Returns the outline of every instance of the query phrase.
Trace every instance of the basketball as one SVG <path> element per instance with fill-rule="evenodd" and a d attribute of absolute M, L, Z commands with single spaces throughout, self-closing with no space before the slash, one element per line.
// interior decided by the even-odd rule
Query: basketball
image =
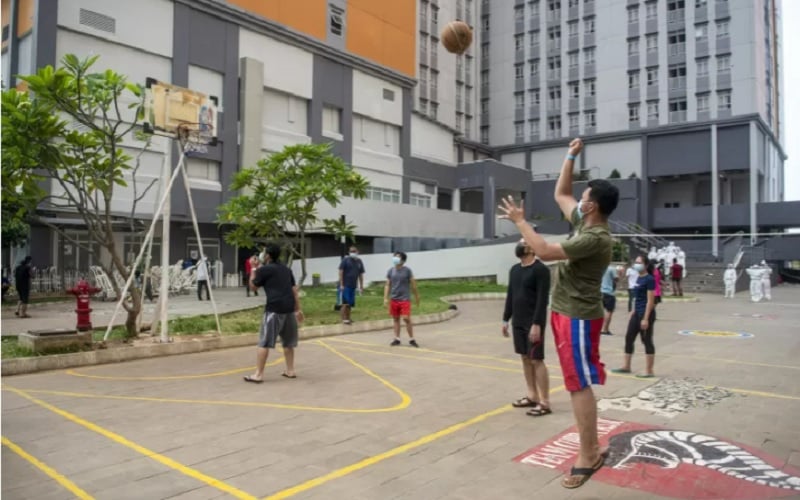
<path fill-rule="evenodd" d="M 462 21 L 452 21 L 445 26 L 441 34 L 441 40 L 443 45 L 448 52 L 456 54 L 462 54 L 468 49 L 472 42 L 473 38 L 472 28 L 466 23 Z"/>

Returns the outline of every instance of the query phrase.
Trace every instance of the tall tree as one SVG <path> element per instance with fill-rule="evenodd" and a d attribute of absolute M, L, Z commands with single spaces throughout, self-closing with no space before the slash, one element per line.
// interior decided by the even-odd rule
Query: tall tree
<path fill-rule="evenodd" d="M 101 263 L 119 296 L 120 290 L 113 276 L 115 271 L 127 280 L 130 272 L 114 237 L 117 224 L 127 222 L 136 215 L 136 204 L 143 199 L 155 183 L 155 179 L 138 191 L 135 187 L 131 210 L 115 210 L 112 204 L 115 193 L 128 187 L 127 177 L 136 182 L 135 170 L 139 164 L 120 146 L 135 134 L 142 111 L 142 87 L 127 81 L 126 77 L 112 70 L 92 72 L 97 56 L 81 60 L 73 55 L 65 55 L 58 70 L 48 65 L 33 75 L 20 76 L 28 85 L 31 96 L 12 90 L 3 93 L 2 118 L 2 160 L 4 201 L 7 193 L 5 183 L 7 177 L 15 179 L 15 189 L 20 195 L 12 200 L 23 205 L 30 220 L 50 227 L 64 239 L 91 252 L 96 245 L 106 250 L 110 259 Z M 85 224 L 90 242 L 79 241 L 51 220 L 40 217 L 36 207 L 40 210 L 67 212 L 79 217 Z M 129 336 L 136 336 L 136 319 L 141 310 L 141 292 L 134 287 L 130 292 L 130 299 L 122 302 L 127 313 L 126 326 Z M 43 180 L 51 183 L 51 191 L 48 195 L 36 185 Z"/>
<path fill-rule="evenodd" d="M 259 161 L 255 167 L 243 169 L 236 174 L 230 187 L 231 191 L 243 191 L 240 195 L 233 198 L 219 208 L 219 223 L 234 226 L 224 237 L 229 243 L 245 247 L 253 246 L 256 238 L 269 238 L 287 242 L 290 253 L 301 259 L 301 285 L 306 278 L 306 254 L 308 232 L 319 230 L 351 238 L 355 225 L 342 224 L 338 219 L 319 219 L 319 203 L 325 202 L 335 207 L 341 202 L 342 195 L 360 199 L 366 196 L 367 180 L 341 159 L 331 153 L 329 144 L 299 144 L 287 146 L 280 152 L 268 156 Z"/>

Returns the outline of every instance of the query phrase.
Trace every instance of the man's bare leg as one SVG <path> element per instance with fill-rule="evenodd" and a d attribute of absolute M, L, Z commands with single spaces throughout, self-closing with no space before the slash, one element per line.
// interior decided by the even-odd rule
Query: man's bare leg
<path fill-rule="evenodd" d="M 413 340 L 414 339 L 413 330 L 413 325 L 410 317 L 403 317 L 404 323 L 405 321 L 407 331 L 409 338 Z M 399 323 L 397 324 L 398 328 L 396 335 L 398 338 L 399 336 Z"/>
<path fill-rule="evenodd" d="M 604 314 L 604 321 L 601 330 L 601 332 L 608 332 L 609 330 L 613 314 L 614 313 L 606 311 Z"/>
<path fill-rule="evenodd" d="M 285 347 L 283 350 L 283 354 L 285 358 L 286 368 L 285 374 L 290 377 L 292 377 L 296 375 L 294 367 L 294 348 L 290 347 Z"/>
<path fill-rule="evenodd" d="M 571 399 L 579 435 L 580 441 L 580 451 L 574 466 L 576 468 L 590 468 L 596 465 L 599 458 L 600 454 L 597 426 L 597 403 L 591 387 L 587 387 L 579 391 L 571 393 Z"/>
<path fill-rule="evenodd" d="M 350 318 L 350 309 L 349 305 L 345 304 L 341 304 L 341 317 L 343 322 L 348 321 Z"/>
<path fill-rule="evenodd" d="M 264 371 L 266 362 L 268 358 L 269 353 L 269 349 L 260 347 L 256 349 L 257 351 L 256 372 L 249 378 L 257 380 L 263 380 Z"/>
<path fill-rule="evenodd" d="M 550 408 L 549 395 L 549 373 L 544 361 L 535 359 L 536 360 L 531 360 L 531 365 L 535 382 L 536 389 L 540 398 L 539 401 L 542 407 Z"/>
<path fill-rule="evenodd" d="M 536 385 L 534 370 L 534 366 L 529 357 L 521 354 L 523 369 L 527 392 L 526 395 L 529 400 L 535 402 L 540 402 L 539 396 Z"/>
<path fill-rule="evenodd" d="M 393 325 L 394 335 L 396 339 L 400 339 L 400 330 L 401 326 L 399 317 L 394 317 L 393 319 L 394 323 Z"/>

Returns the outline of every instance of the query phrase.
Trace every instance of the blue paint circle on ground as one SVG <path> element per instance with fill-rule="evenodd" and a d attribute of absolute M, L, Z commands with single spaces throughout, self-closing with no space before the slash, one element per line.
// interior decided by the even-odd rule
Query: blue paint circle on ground
<path fill-rule="evenodd" d="M 682 330 L 677 333 L 686 336 L 708 337 L 725 338 L 750 338 L 754 337 L 754 334 L 746 332 L 738 332 L 719 330 Z"/>

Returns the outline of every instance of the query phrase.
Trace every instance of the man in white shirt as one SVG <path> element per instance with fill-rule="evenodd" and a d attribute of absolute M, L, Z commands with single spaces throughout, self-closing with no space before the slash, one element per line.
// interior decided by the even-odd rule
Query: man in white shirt
<path fill-rule="evenodd" d="M 633 302 L 634 298 L 634 290 L 636 286 L 639 275 L 637 271 L 633 269 L 632 265 L 630 262 L 626 271 L 626 276 L 628 283 L 628 312 L 632 311 Z"/>
<path fill-rule="evenodd" d="M 210 300 L 210 294 L 208 282 L 209 277 L 207 257 L 203 256 L 199 261 L 196 267 L 198 300 L 202 301 L 202 292 L 205 287 L 207 301 Z"/>

